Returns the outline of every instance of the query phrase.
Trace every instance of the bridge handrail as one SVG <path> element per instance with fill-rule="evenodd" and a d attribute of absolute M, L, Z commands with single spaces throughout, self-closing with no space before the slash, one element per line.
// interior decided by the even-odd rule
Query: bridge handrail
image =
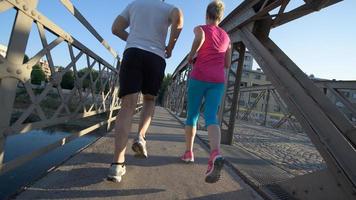
<path fill-rule="evenodd" d="M 61 2 L 74 17 L 85 27 L 86 27 L 89 32 L 108 50 L 113 56 L 119 60 L 119 58 L 118 54 L 103 38 L 96 30 L 87 20 L 81 13 L 72 3 L 70 0 L 60 0 Z"/>
<path fill-rule="evenodd" d="M 111 123 L 117 118 L 113 114 L 120 109 L 120 103 L 118 97 L 118 72 L 116 68 L 111 65 L 105 60 L 57 25 L 36 9 L 38 0 L 2 0 L 0 3 L 0 13 L 13 8 L 17 13 L 11 34 L 9 45 L 6 57 L 0 56 L 0 92 L 1 94 L 0 103 L 4 108 L 0 115 L 0 175 L 16 168 L 29 161 L 61 146 L 77 138 L 92 132 L 107 124 L 107 130 L 111 127 Z M 26 133 L 32 130 L 44 128 L 69 122 L 74 120 L 87 118 L 101 115 L 107 113 L 106 119 L 93 125 L 89 125 L 81 131 L 72 134 L 59 141 L 53 143 L 29 153 L 16 158 L 6 163 L 3 163 L 4 153 L 4 144 L 7 136 Z M 48 83 L 36 95 L 33 86 L 30 82 L 31 78 L 32 67 L 38 63 L 42 57 L 46 57 L 51 73 Z M 23 63 L 26 48 L 33 23 L 36 24 L 43 48 L 25 63 Z M 70 57 L 69 63 L 64 69 L 57 71 L 53 61 L 51 51 L 64 41 L 67 45 Z M 15 107 L 16 99 L 19 95 L 16 90 L 24 90 L 26 107 L 21 109 L 20 115 L 10 123 Z M 73 73 L 74 82 L 73 87 L 65 95 L 61 85 L 64 74 Z M 83 56 L 86 61 L 87 66 L 85 66 L 82 74 L 79 73 L 77 63 Z M 52 98 L 50 95 L 54 95 L 53 99 L 56 99 L 55 104 L 53 109 L 49 109 L 45 100 Z M 46 30 L 58 37 L 48 44 L 46 34 Z M 38 119 L 33 122 L 26 122 L 32 113 L 36 113 Z M 81 22 L 92 27 L 85 19 L 81 18 Z M 142 98 L 136 109 L 141 109 Z M 79 54 L 75 54 L 74 47 L 79 50 Z M 112 51 L 113 56 L 118 59 L 117 54 Z M 102 43 L 108 47 L 103 39 Z M 69 1 L 64 1 L 67 6 Z M 83 87 L 86 81 L 87 86 Z"/>

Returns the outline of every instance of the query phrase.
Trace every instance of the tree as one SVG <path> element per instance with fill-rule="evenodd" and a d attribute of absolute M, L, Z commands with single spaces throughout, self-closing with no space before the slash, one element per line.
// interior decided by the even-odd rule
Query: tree
<path fill-rule="evenodd" d="M 84 78 L 82 86 L 84 89 L 92 87 L 91 86 L 91 81 L 90 74 L 92 74 L 92 79 L 94 83 L 96 79 L 97 79 L 99 75 L 98 71 L 97 71 L 93 69 L 85 68 L 78 71 L 78 77 L 80 78 L 84 76 L 87 72 L 89 72 L 87 76 Z"/>
<path fill-rule="evenodd" d="M 46 78 L 45 74 L 42 69 L 39 65 L 34 65 L 36 66 L 33 66 L 31 74 L 31 83 L 33 84 L 40 85 L 44 80 L 45 82 Z"/>
<path fill-rule="evenodd" d="M 74 72 L 71 70 L 67 71 L 63 76 L 62 79 L 61 86 L 63 89 L 67 89 L 72 90 L 74 87 L 74 83 L 75 79 L 74 76 Z"/>
<path fill-rule="evenodd" d="M 23 62 L 24 64 L 28 62 L 29 61 L 29 57 L 25 54 Z"/>
<path fill-rule="evenodd" d="M 167 76 L 166 74 L 162 82 L 162 83 L 158 96 L 158 102 L 161 106 L 162 105 L 164 104 L 163 100 L 164 102 L 164 97 L 168 90 L 168 86 L 171 84 L 172 80 L 172 76 L 171 74 L 167 74 Z"/>

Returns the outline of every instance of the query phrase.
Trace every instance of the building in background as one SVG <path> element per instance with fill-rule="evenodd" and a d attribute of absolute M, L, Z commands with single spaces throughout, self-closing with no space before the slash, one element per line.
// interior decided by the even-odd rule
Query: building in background
<path fill-rule="evenodd" d="M 266 93 L 260 93 L 263 91 L 256 91 L 252 92 L 240 93 L 239 100 L 239 109 L 241 114 L 254 104 L 257 99 L 259 101 L 255 106 L 250 115 L 253 118 L 257 120 L 263 120 L 265 115 L 266 107 L 268 104 L 268 119 L 271 121 L 278 121 L 285 115 L 283 115 L 281 107 L 274 98 L 270 94 L 268 99 Z M 260 68 L 253 70 L 253 57 L 248 50 L 245 54 L 243 70 L 241 77 L 241 82 L 240 87 L 250 87 L 254 86 L 267 85 L 271 84 L 267 77 L 264 73 Z M 238 52 L 234 52 L 233 55 L 232 60 L 237 60 L 239 55 Z M 236 71 L 238 64 L 236 61 L 231 67 L 233 71 Z M 228 81 L 235 81 L 234 77 L 230 76 Z"/>
<path fill-rule="evenodd" d="M 50 75 L 51 77 L 51 72 L 48 61 L 44 59 L 41 59 L 38 64 L 41 68 L 45 75 L 47 81 L 48 79 L 49 81 Z M 0 55 L 4 57 L 6 57 L 7 51 L 7 46 L 0 44 Z"/>
<path fill-rule="evenodd" d="M 51 68 L 50 70 L 49 64 L 47 60 L 41 59 L 39 63 L 39 65 L 44 73 L 47 81 L 48 80 L 49 80 L 50 77 L 52 73 L 51 72 Z"/>
<path fill-rule="evenodd" d="M 0 55 L 4 57 L 6 57 L 7 47 L 7 46 L 0 44 Z"/>

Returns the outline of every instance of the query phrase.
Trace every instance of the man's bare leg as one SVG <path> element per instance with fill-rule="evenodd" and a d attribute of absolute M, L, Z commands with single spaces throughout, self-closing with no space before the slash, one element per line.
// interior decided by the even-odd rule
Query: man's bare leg
<path fill-rule="evenodd" d="M 155 97 L 151 95 L 144 95 L 143 104 L 143 108 L 141 112 L 139 125 L 138 132 L 138 138 L 145 138 L 146 134 L 152 119 L 153 113 L 154 115 L 155 105 Z"/>
<path fill-rule="evenodd" d="M 115 133 L 115 150 L 114 154 L 113 163 L 124 163 L 125 161 L 125 153 L 128 140 L 128 136 L 131 130 L 132 120 L 133 115 L 135 111 L 136 105 L 137 103 L 138 93 L 134 93 L 136 94 L 131 94 L 123 97 L 121 101 L 121 108 L 119 112 L 116 120 Z"/>
<path fill-rule="evenodd" d="M 133 151 L 136 153 L 136 156 L 147 158 L 148 156 L 147 154 L 146 141 L 145 137 L 148 129 L 151 122 L 155 107 L 155 97 L 150 95 L 144 95 L 143 110 L 142 108 L 140 119 L 137 137 L 132 146 Z"/>

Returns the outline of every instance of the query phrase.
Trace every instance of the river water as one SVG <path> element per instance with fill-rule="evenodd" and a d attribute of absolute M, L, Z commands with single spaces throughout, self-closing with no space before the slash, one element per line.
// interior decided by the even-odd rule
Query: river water
<path fill-rule="evenodd" d="M 0 199 L 6 199 L 15 194 L 22 188 L 31 184 L 43 176 L 52 168 L 60 164 L 74 154 L 97 139 L 98 135 L 91 134 L 77 139 L 59 148 L 33 160 L 28 162 L 12 171 L 8 172 L 0 177 Z M 24 155 L 61 139 L 69 135 L 69 133 L 65 132 L 30 131 L 29 133 L 7 137 L 5 144 L 5 162 L 8 162 L 22 155 Z"/>

